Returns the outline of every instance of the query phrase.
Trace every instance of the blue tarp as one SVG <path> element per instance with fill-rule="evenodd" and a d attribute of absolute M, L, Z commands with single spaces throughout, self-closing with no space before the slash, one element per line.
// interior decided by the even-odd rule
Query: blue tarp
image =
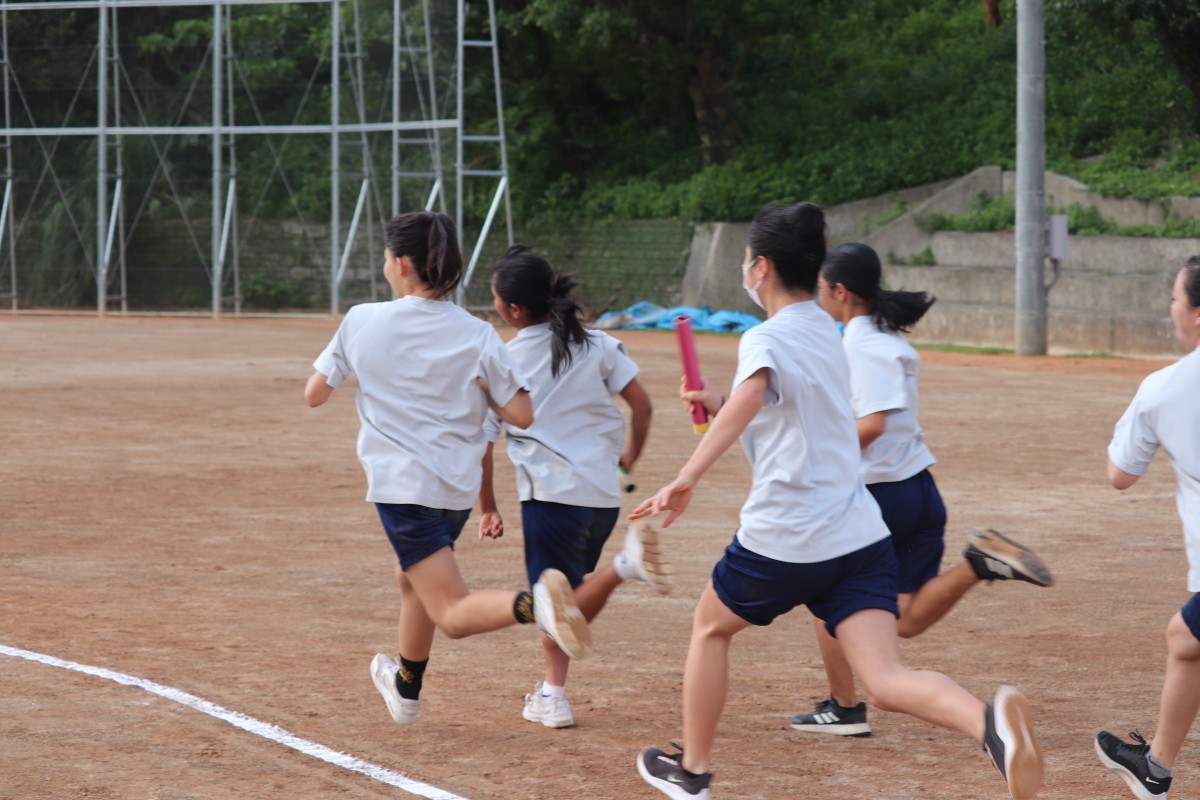
<path fill-rule="evenodd" d="M 701 308 L 684 306 L 665 308 L 646 301 L 641 301 L 623 310 L 606 313 L 597 320 L 595 327 L 606 330 L 619 329 L 672 329 L 674 319 L 682 314 L 691 317 L 694 330 L 729 333 L 740 333 L 760 323 L 759 319 L 747 313 L 728 310 L 713 311 L 707 306 Z"/>

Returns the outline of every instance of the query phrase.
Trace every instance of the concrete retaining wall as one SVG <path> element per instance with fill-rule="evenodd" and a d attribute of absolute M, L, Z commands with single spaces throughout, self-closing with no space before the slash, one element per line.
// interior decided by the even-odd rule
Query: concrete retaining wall
<path fill-rule="evenodd" d="M 961 214 L 971 210 L 981 192 L 996 196 L 1013 190 L 1014 173 L 986 166 L 958 180 L 921 187 L 899 196 L 911 210 L 879 228 L 871 224 L 897 206 L 896 194 L 827 209 L 831 242 L 858 240 L 873 246 L 885 261 L 909 261 L 928 250 L 936 263 L 931 267 L 887 263 L 884 278 L 891 287 L 928 291 L 939 299 L 912 334 L 915 341 L 1010 348 L 1014 346 L 1015 265 L 1013 233 L 929 233 L 916 224 L 919 217 L 930 213 Z M 1171 283 L 1179 267 L 1192 255 L 1200 254 L 1200 240 L 1117 237 L 1071 237 L 1058 280 L 1048 294 L 1048 335 L 1051 352 L 1104 353 L 1131 355 L 1169 355 L 1179 352 L 1168 312 Z M 682 299 L 685 304 L 733 309 L 762 315 L 742 290 L 740 271 L 749 224 L 713 223 L 696 226 L 683 283 Z M 1200 216 L 1200 198 L 1177 198 L 1166 204 L 1102 197 L 1072 179 L 1047 172 L 1047 205 L 1067 207 L 1074 203 L 1094 207 L 1121 225 L 1161 224 L 1169 211 L 1179 216 Z M 1048 261 L 1045 279 L 1050 280 L 1053 272 Z"/>

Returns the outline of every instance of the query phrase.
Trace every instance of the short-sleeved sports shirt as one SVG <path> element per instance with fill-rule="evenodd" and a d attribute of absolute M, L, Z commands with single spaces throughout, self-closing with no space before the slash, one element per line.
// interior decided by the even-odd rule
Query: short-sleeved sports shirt
<path fill-rule="evenodd" d="M 1116 425 L 1107 453 L 1114 465 L 1130 475 L 1143 475 L 1160 445 L 1164 449 L 1177 477 L 1176 501 L 1183 528 L 1189 565 L 1188 591 L 1200 593 L 1200 348 L 1176 363 L 1153 373 L 1144 379 L 1132 402 Z"/>
<path fill-rule="evenodd" d="M 388 302 L 361 304 L 349 309 L 334 337 L 312 366 L 336 388 L 352 373 L 358 377 L 357 407 L 361 423 L 357 451 L 368 480 L 367 501 L 382 503 L 415 504 L 438 509 L 459 510 L 472 508 L 481 484 L 481 462 L 487 443 L 483 428 L 489 408 L 480 381 L 486 381 L 494 401 L 504 407 L 527 384 L 493 327 L 451 303 L 408 296 Z"/>
<path fill-rule="evenodd" d="M 889 536 L 877 504 L 866 489 L 859 470 L 860 452 L 850 403 L 848 366 L 835 323 L 814 301 L 791 304 L 763 323 L 747 331 L 741 338 L 734 388 L 761 369 L 769 370 L 769 389 L 762 408 L 746 428 L 741 440 L 752 468 L 752 489 L 741 510 L 738 538 L 744 548 L 776 560 L 793 563 L 813 563 L 843 556 Z"/>
<path fill-rule="evenodd" d="M 552 333 L 549 322 L 522 328 L 507 347 L 530 385 L 535 421 L 527 430 L 505 425 L 508 453 L 516 468 L 519 497 L 522 501 L 535 500 L 594 508 L 608 508 L 620 505 L 620 491 L 616 471 L 624 440 L 624 416 L 612 399 L 636 377 L 638 369 L 619 340 L 600 331 L 588 331 L 588 347 L 572 345 L 571 364 L 561 363 L 558 377 L 552 376 Z M 501 423 L 495 414 L 488 415 L 487 436 L 493 441 L 498 437 Z"/>
<path fill-rule="evenodd" d="M 901 481 L 913 476 L 936 462 L 927 445 L 918 419 L 919 403 L 918 381 L 920 362 L 919 355 L 900 333 L 880 331 L 869 315 L 853 317 L 846 326 L 843 341 L 850 369 L 851 404 L 856 419 L 884 411 L 887 424 L 884 433 L 862 451 L 861 473 L 866 484 Z"/>

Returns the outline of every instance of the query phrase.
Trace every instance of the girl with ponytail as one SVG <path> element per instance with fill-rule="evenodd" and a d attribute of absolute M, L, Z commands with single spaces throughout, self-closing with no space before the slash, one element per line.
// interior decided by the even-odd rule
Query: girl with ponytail
<path fill-rule="evenodd" d="M 683 681 L 683 749 L 643 748 L 636 764 L 642 778 L 670 798 L 711 798 L 711 758 L 716 729 L 729 689 L 729 659 L 733 637 L 752 625 L 763 626 L 803 604 L 842 645 L 872 704 L 962 733 L 982 744 L 1017 800 L 1033 797 L 1042 784 L 1043 764 L 1027 699 L 1013 687 L 1001 686 L 992 703 L 981 702 L 944 674 L 906 669 L 898 647 L 896 557 L 881 511 L 864 484 L 850 395 L 851 373 L 834 321 L 814 302 L 820 269 L 826 255 L 824 215 L 819 206 L 803 202 L 786 207 L 767 206 L 754 218 L 741 268 L 744 287 L 767 313 L 766 321 L 744 333 L 739 344 L 737 369 L 728 398 L 709 386 L 681 393 L 685 401 L 703 403 L 713 422 L 675 479 L 632 510 L 631 519 L 667 513 L 663 525 L 672 524 L 693 502 L 704 502 L 696 487 L 704 473 L 739 439 L 752 466 L 752 484 L 739 516 L 739 526 L 697 603 Z"/>
<path fill-rule="evenodd" d="M 903 639 L 916 636 L 942 618 L 969 590 L 983 581 L 1019 579 L 1040 586 L 1052 586 L 1053 578 L 1041 560 L 1027 548 L 992 530 L 972 530 L 962 560 L 949 571 L 939 574 L 944 548 L 946 509 L 929 468 L 935 463 L 918 420 L 919 356 L 902 335 L 919 321 L 935 300 L 924 292 L 894 291 L 883 288 L 880 261 L 874 250 L 865 244 L 851 243 L 837 247 L 826 256 L 818 280 L 818 298 L 824 310 L 843 326 L 842 344 L 849 366 L 851 403 L 861 455 L 860 471 L 867 488 L 880 507 L 898 563 L 898 633 Z M 791 727 L 800 731 L 853 736 L 869 736 L 865 704 L 857 701 L 854 675 L 838 643 L 818 620 L 813 621 L 830 686 L 830 698 L 819 703 L 813 712 L 795 715 Z"/>
<path fill-rule="evenodd" d="M 492 284 L 495 307 L 502 320 L 518 330 L 507 349 L 529 382 L 535 419 L 532 425 L 518 426 L 496 414 L 489 419 L 488 438 L 491 443 L 505 430 L 508 454 L 515 467 L 522 514 L 526 568 L 531 584 L 545 568 L 561 570 L 575 590 L 578 608 L 589 621 L 598 614 L 614 589 L 626 578 L 649 584 L 663 594 L 670 588 L 655 531 L 634 525 L 627 532 L 623 549 L 611 563 L 597 570 L 600 554 L 618 519 L 621 496 L 617 470 L 632 471 L 647 439 L 652 401 L 636 377 L 639 370 L 618 340 L 602 332 L 586 330 L 580 319 L 581 310 L 572 294 L 577 282 L 569 275 L 556 275 L 546 260 L 521 245 L 509 249 L 494 266 Z M 555 729 L 575 723 L 564 689 L 570 658 L 550 637 L 543 637 L 545 680 L 525 698 L 523 718 Z M 492 488 L 492 446 L 490 442 L 484 460 L 480 537 L 500 537 L 504 532 Z M 624 416 L 611 398 L 618 393 L 631 409 L 631 436 L 626 444 Z"/>
<path fill-rule="evenodd" d="M 399 659 L 380 653 L 371 662 L 370 675 L 396 724 L 411 725 L 419 716 L 421 687 L 436 627 L 450 638 L 459 638 L 531 621 L 578 658 L 590 649 L 590 633 L 565 576 L 551 569 L 539 575 L 531 591 L 467 591 L 452 549 L 465 524 L 482 481 L 482 459 L 489 446 L 483 429 L 490 410 L 508 424 L 526 428 L 534 421 L 527 382 L 492 326 L 445 300 L 462 274 L 462 261 L 452 220 L 445 214 L 422 212 L 399 215 L 387 224 L 383 272 L 397 299 L 388 302 L 359 304 L 349 309 L 331 342 L 319 356 L 304 391 L 309 406 L 321 406 L 352 373 L 357 377 L 357 406 L 361 423 L 357 452 L 368 479 L 367 501 L 373 502 L 396 556 L 395 569 L 400 594 Z"/>

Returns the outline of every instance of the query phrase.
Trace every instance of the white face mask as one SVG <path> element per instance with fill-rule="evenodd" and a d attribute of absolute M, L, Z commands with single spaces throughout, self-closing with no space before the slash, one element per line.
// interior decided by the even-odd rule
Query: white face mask
<path fill-rule="evenodd" d="M 743 274 L 743 287 L 752 301 L 760 308 L 766 310 L 759 295 L 758 290 L 762 283 L 761 277 L 752 287 L 746 286 L 746 278 L 749 270 L 757 260 L 757 256 L 741 266 Z"/>

